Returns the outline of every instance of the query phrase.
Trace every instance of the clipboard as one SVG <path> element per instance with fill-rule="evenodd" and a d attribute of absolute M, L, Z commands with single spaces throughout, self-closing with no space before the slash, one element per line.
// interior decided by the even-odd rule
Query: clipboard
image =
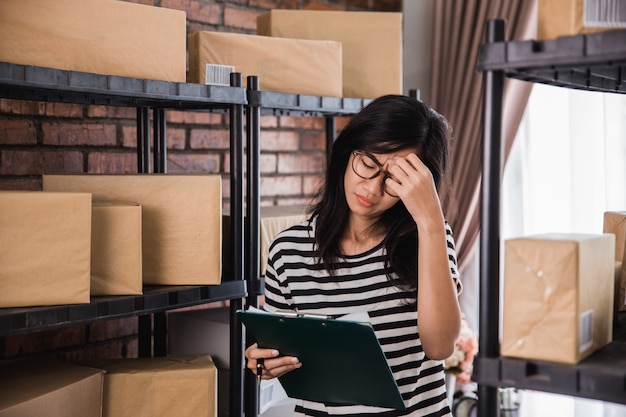
<path fill-rule="evenodd" d="M 278 378 L 288 396 L 294 398 L 338 405 L 365 405 L 405 410 L 405 406 L 395 380 L 371 324 L 367 323 L 301 315 L 238 310 L 237 315 L 250 333 L 254 336 L 260 347 L 278 349 L 282 356 L 297 356 L 303 366 Z"/>

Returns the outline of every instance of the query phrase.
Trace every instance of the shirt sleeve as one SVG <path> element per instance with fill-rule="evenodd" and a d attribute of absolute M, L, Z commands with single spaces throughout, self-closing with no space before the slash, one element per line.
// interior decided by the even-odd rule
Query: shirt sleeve
<path fill-rule="evenodd" d="M 448 257 L 452 278 L 455 283 L 457 290 L 457 295 L 461 294 L 463 287 L 460 279 L 460 275 L 458 269 L 457 256 L 456 254 L 455 243 L 452 230 L 448 223 L 446 221 L 446 229 L 447 251 Z"/>

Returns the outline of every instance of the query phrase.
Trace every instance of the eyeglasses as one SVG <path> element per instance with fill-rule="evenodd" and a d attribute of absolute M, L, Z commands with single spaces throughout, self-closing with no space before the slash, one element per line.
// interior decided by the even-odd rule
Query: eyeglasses
<path fill-rule="evenodd" d="M 383 176 L 382 184 L 384 192 L 393 197 L 397 197 L 399 196 L 389 189 L 386 184 L 386 178 L 393 178 L 390 173 L 383 168 L 383 166 L 375 157 L 364 151 L 356 150 L 352 152 L 353 157 L 352 164 L 352 168 L 355 174 L 361 178 L 366 179 L 372 179 L 378 177 L 382 172 Z"/>

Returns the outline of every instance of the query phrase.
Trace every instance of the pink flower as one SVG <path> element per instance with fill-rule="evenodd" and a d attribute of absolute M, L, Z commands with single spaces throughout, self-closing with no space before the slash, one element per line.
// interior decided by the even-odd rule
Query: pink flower
<path fill-rule="evenodd" d="M 456 375 L 457 382 L 461 384 L 467 384 L 471 382 L 471 377 L 473 369 L 473 364 L 474 358 L 478 350 L 478 342 L 476 333 L 470 329 L 465 319 L 462 319 L 460 334 L 455 344 L 455 351 L 449 358 L 444 361 L 444 367 L 447 372 Z"/>

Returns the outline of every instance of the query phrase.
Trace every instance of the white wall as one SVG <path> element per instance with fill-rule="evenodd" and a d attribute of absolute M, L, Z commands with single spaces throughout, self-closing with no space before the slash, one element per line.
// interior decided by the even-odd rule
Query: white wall
<path fill-rule="evenodd" d="M 410 89 L 417 89 L 420 93 L 420 99 L 426 103 L 429 103 L 429 86 L 431 74 L 431 47 L 432 43 L 431 30 L 432 15 L 434 0 L 403 0 L 403 91 L 406 95 Z"/>

